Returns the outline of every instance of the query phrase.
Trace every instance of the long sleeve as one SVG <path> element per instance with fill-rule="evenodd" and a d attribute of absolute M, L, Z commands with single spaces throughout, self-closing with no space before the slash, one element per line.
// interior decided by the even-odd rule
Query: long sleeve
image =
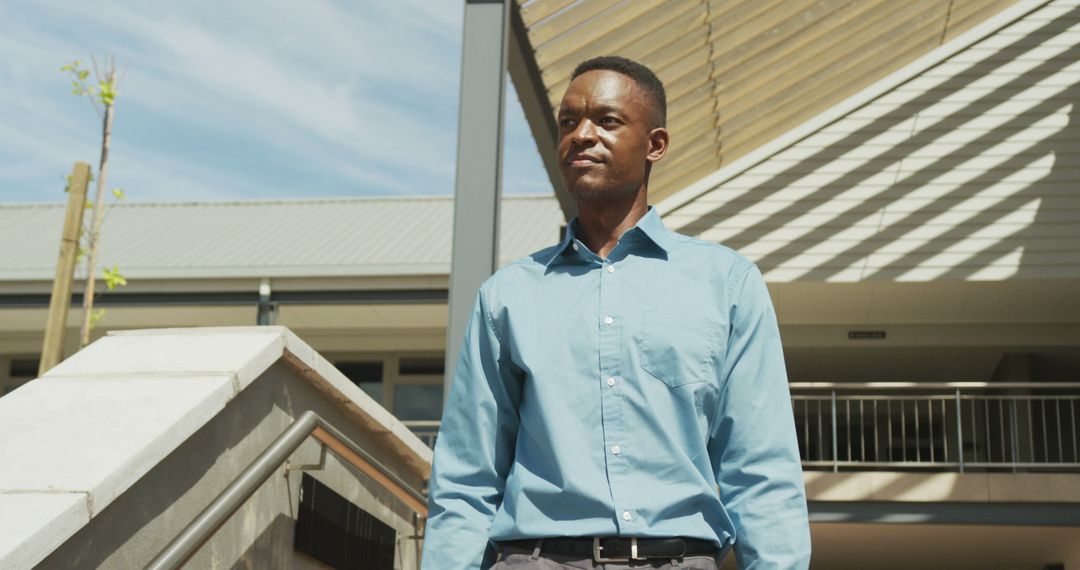
<path fill-rule="evenodd" d="M 805 569 L 809 566 L 811 545 L 803 476 L 777 320 L 764 281 L 756 266 L 751 265 L 733 280 L 729 294 L 731 321 L 725 363 L 722 368 L 720 408 L 709 443 L 709 454 L 719 487 L 721 499 L 733 521 L 736 533 L 735 552 L 740 570 Z"/>
<path fill-rule="evenodd" d="M 494 561 L 494 550 L 489 541 L 489 531 L 494 516 L 501 502 L 507 473 L 513 460 L 516 435 L 519 423 L 518 406 L 521 395 L 521 380 L 513 374 L 490 312 L 485 302 L 485 290 L 481 287 L 468 325 L 454 374 L 434 452 L 433 466 L 429 489 L 429 517 L 426 526 L 421 568 L 428 570 L 473 570 L 490 568 Z"/>

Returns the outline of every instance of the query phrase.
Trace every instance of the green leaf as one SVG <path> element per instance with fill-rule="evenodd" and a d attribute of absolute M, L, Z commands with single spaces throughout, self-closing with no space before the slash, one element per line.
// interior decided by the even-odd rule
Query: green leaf
<path fill-rule="evenodd" d="M 124 286 L 127 284 L 127 280 L 119 273 L 118 266 L 114 266 L 112 269 L 106 268 L 103 271 L 103 275 L 108 289 L 112 290 L 119 286 Z"/>
<path fill-rule="evenodd" d="M 77 73 L 79 80 L 84 81 L 89 77 L 89 71 L 87 70 L 82 70 Z"/>
<path fill-rule="evenodd" d="M 95 326 L 97 322 L 104 318 L 106 311 L 103 307 L 92 311 L 90 317 L 90 326 L 91 328 Z"/>
<path fill-rule="evenodd" d="M 86 256 L 88 252 L 85 248 L 80 246 L 77 250 L 76 255 L 76 265 Z"/>
<path fill-rule="evenodd" d="M 125 196 L 124 192 L 122 189 L 118 188 L 113 188 L 112 191 L 113 196 L 118 200 L 123 200 Z"/>
<path fill-rule="evenodd" d="M 64 190 L 66 194 L 70 192 L 70 186 L 72 182 L 72 176 L 70 175 L 66 175 L 65 178 L 66 182 Z"/>
<path fill-rule="evenodd" d="M 99 98 L 104 105 L 112 105 L 116 95 L 113 83 L 107 81 L 99 83 Z"/>
<path fill-rule="evenodd" d="M 92 209 L 93 207 L 93 201 L 89 200 L 86 200 L 85 205 L 85 209 Z"/>

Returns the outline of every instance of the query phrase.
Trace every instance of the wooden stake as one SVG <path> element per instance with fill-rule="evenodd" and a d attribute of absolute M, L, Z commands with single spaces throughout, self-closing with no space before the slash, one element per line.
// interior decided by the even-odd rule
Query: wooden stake
<path fill-rule="evenodd" d="M 69 197 L 66 212 L 57 267 L 51 296 L 44 341 L 38 375 L 42 375 L 62 360 L 67 317 L 71 300 L 72 285 L 78 250 L 84 210 L 90 175 L 90 167 L 88 163 L 78 162 L 74 165 L 68 188 Z"/>

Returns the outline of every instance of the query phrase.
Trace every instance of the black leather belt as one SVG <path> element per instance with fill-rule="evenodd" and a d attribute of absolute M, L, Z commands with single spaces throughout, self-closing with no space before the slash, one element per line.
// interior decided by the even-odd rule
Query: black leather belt
<path fill-rule="evenodd" d="M 717 555 L 719 550 L 715 543 L 707 540 L 688 538 L 586 537 L 559 537 L 543 539 L 541 548 L 542 552 L 582 557 L 592 557 L 595 562 L 621 562 L 653 558 L 679 558 L 684 556 Z M 499 542 L 500 547 L 512 546 L 525 549 L 535 549 L 539 539 L 527 539 Z"/>

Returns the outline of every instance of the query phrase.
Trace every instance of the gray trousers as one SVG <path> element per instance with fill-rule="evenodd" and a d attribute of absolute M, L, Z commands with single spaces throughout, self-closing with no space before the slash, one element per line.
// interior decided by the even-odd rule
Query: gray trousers
<path fill-rule="evenodd" d="M 509 546 L 504 548 L 492 570 L 513 569 L 518 570 L 608 570 L 643 569 L 686 570 L 719 570 L 720 561 L 709 555 L 690 556 L 674 559 L 660 559 L 638 560 L 627 562 L 608 562 L 602 563 L 594 562 L 591 557 L 583 558 L 544 552 L 536 547 L 532 549 L 513 546 Z"/>

